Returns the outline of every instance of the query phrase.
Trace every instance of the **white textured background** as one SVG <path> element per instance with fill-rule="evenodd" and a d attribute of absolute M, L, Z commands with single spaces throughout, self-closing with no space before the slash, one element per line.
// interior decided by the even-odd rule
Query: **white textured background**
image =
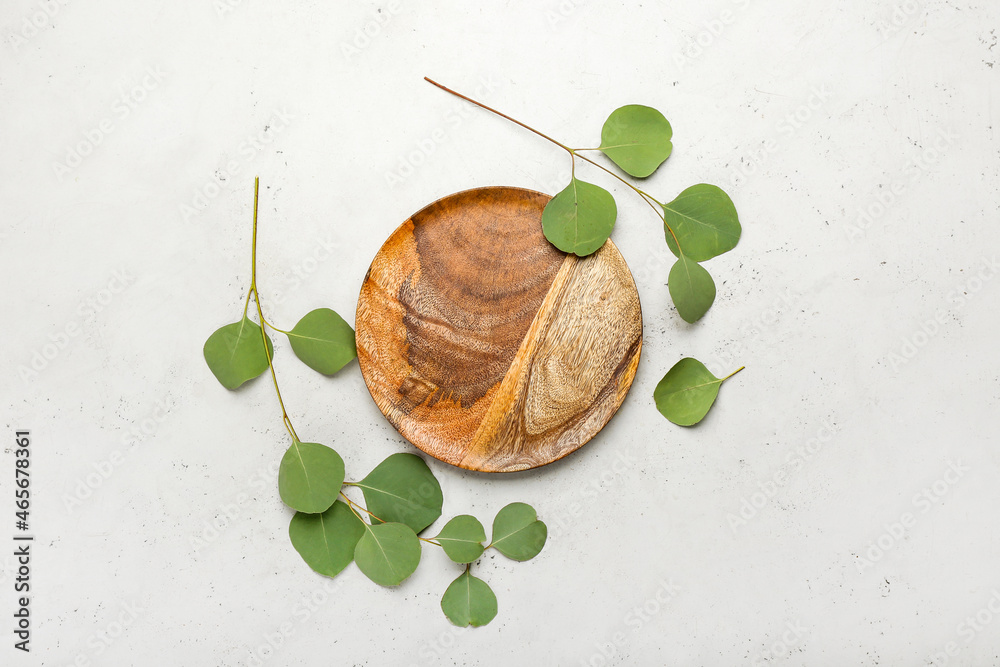
<path fill-rule="evenodd" d="M 998 6 L 995 0 L 806 3 L 792 0 L 628 4 L 591 1 L 389 3 L 10 0 L 0 10 L 0 256 L 3 358 L 0 541 L 13 534 L 13 429 L 33 430 L 33 653 L 12 650 L 12 548 L 2 546 L 0 665 L 859 665 L 1000 665 L 1000 605 L 998 309 Z M 745 229 L 738 249 L 708 264 L 720 287 L 715 307 L 694 327 L 676 317 L 665 286 L 669 264 L 660 226 L 644 204 L 589 167 L 580 174 L 615 191 L 621 211 L 614 237 L 637 277 L 645 316 L 645 349 L 636 382 L 622 410 L 586 448 L 547 469 L 501 477 L 468 473 L 431 461 L 445 492 L 444 518 L 470 511 L 486 522 L 508 501 L 530 501 L 551 528 L 542 556 L 524 565 L 488 556 L 477 571 L 498 593 L 501 613 L 488 628 L 457 632 L 440 612 L 438 599 L 458 570 L 435 548 L 399 589 L 380 589 L 352 566 L 334 581 L 314 575 L 291 548 L 272 470 L 286 445 L 274 394 L 265 378 L 234 394 L 221 389 L 202 361 L 202 343 L 216 327 L 237 319 L 248 284 L 253 175 L 262 176 L 260 287 L 274 321 L 291 324 L 312 307 L 331 306 L 351 320 L 364 270 L 386 236 L 412 212 L 445 194 L 475 186 L 509 183 L 555 193 L 566 183 L 569 164 L 558 148 L 423 83 L 424 74 L 472 94 L 574 145 L 594 145 L 606 114 L 625 103 L 661 108 L 674 126 L 674 154 L 647 186 L 665 200 L 693 183 L 714 182 L 731 192 Z M 333 380 L 312 374 L 277 340 L 277 364 L 297 431 L 338 448 L 355 480 L 390 453 L 412 450 L 377 412 L 354 363 Z M 657 379 L 682 356 L 697 356 L 721 375 L 745 363 L 701 427 L 683 430 L 660 418 L 650 398 Z"/>

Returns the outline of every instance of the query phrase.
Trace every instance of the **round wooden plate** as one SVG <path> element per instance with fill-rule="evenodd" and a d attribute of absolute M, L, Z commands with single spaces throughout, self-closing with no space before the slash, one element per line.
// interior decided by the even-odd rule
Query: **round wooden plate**
<path fill-rule="evenodd" d="M 594 436 L 619 408 L 633 381 L 641 350 L 642 324 L 638 293 L 627 264 L 611 240 L 586 259 L 562 253 L 545 240 L 541 228 L 541 214 L 550 196 L 515 187 L 488 187 L 461 192 L 441 199 L 413 215 L 390 236 L 372 262 L 361 289 L 356 316 L 358 360 L 368 389 L 381 411 L 403 436 L 428 454 L 453 465 L 486 472 L 518 471 L 550 463 L 579 448 Z"/>

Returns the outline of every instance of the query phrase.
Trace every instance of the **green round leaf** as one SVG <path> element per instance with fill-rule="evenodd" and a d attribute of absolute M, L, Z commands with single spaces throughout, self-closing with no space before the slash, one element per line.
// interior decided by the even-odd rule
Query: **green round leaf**
<path fill-rule="evenodd" d="M 617 208 L 613 196 L 601 187 L 573 178 L 568 186 L 549 201 L 544 209 L 542 217 L 543 232 L 547 239 L 560 250 L 580 256 L 587 256 L 600 249 L 611 234 L 617 217 Z"/>
<path fill-rule="evenodd" d="M 627 173 L 635 178 L 644 178 L 650 175 L 670 156 L 672 149 L 672 129 L 666 118 L 656 109 L 641 105 L 627 105 L 615 110 L 603 124 L 600 150 Z"/>
<path fill-rule="evenodd" d="M 691 426 L 701 421 L 710 410 L 716 399 L 721 385 L 727 378 L 720 379 L 715 377 L 701 362 L 693 358 L 684 358 L 674 365 L 660 381 L 654 391 L 654 398 L 658 411 L 672 422 L 682 426 Z"/>
<path fill-rule="evenodd" d="M 665 222 L 676 235 L 684 254 L 697 262 L 705 261 L 732 249 L 738 244 L 741 234 L 741 227 L 736 209 L 730 197 L 716 185 L 700 184 L 685 189 L 674 201 L 664 204 Z M 665 235 L 668 246 L 675 255 L 679 255 L 673 236 L 665 226 Z"/>
<path fill-rule="evenodd" d="M 435 521 L 441 514 L 443 497 L 440 485 L 422 458 L 408 453 L 400 453 L 389 456 L 356 485 L 362 489 L 368 510 L 383 521 L 404 523 L 418 533 Z"/>
<path fill-rule="evenodd" d="M 204 346 L 204 357 L 210 369 L 222 385 L 228 389 L 233 390 L 264 372 L 268 367 L 268 354 L 273 355 L 273 345 L 268 337 L 267 342 L 267 351 L 265 351 L 261 327 L 245 316 L 241 321 L 227 325 L 217 330 L 209 337 Z"/>
<path fill-rule="evenodd" d="M 312 311 L 304 316 L 288 334 L 290 344 L 295 355 L 312 369 L 327 375 L 332 375 L 357 356 L 354 330 L 350 326 L 339 314 L 329 308 L 321 308 Z"/>
<path fill-rule="evenodd" d="M 284 503 L 297 511 L 307 513 L 324 513 L 336 500 L 341 490 L 345 474 L 344 461 L 336 451 L 322 444 L 295 442 L 282 457 L 278 474 L 279 495 Z"/>
<path fill-rule="evenodd" d="M 713 279 L 706 269 L 685 255 L 680 258 L 671 269 L 668 276 L 668 288 L 679 315 L 688 323 L 694 323 L 704 315 L 713 303 L 716 295 L 716 289 Z"/>
<path fill-rule="evenodd" d="M 344 502 L 337 501 L 326 511 L 320 514 L 306 514 L 298 511 L 293 517 L 289 526 L 289 536 L 294 547 L 306 563 L 315 571 L 326 576 L 333 577 L 343 570 L 353 559 L 357 543 L 365 531 L 365 525 Z"/>
<path fill-rule="evenodd" d="M 395 586 L 402 582 L 415 571 L 421 556 L 420 542 L 415 532 L 409 526 L 399 523 L 385 523 L 374 526 L 365 525 L 364 534 L 358 542 L 353 555 L 358 566 L 369 579 L 382 586 Z"/>
<path fill-rule="evenodd" d="M 471 563 L 480 557 L 484 551 L 482 543 L 487 539 L 483 525 L 475 517 L 468 515 L 461 515 L 453 518 L 446 524 L 439 535 L 434 538 L 442 547 L 448 557 L 453 561 L 459 563 Z"/>
<path fill-rule="evenodd" d="M 506 556 L 514 560 L 523 561 L 531 559 L 541 551 L 547 538 L 547 526 L 537 519 L 536 511 L 530 506 L 524 503 L 512 503 L 501 509 L 494 520 L 493 527 L 492 546 Z"/>
<path fill-rule="evenodd" d="M 443 597 L 441 603 L 442 610 L 453 624 L 460 627 L 472 626 L 477 627 L 486 625 L 496 616 L 498 609 L 497 598 L 486 582 L 471 575 L 467 570 L 450 584 Z"/>

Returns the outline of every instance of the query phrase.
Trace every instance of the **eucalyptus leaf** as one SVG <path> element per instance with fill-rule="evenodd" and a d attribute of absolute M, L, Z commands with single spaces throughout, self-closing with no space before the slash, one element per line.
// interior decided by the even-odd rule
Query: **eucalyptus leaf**
<path fill-rule="evenodd" d="M 295 441 L 281 459 L 278 475 L 279 495 L 284 503 L 297 511 L 307 513 L 324 513 L 336 500 L 341 490 L 345 475 L 344 461 L 336 451 L 324 445 L 316 443 L 306 443 Z"/>
<path fill-rule="evenodd" d="M 538 519 L 534 508 L 524 503 L 516 502 L 503 507 L 495 518 L 493 524 L 492 546 L 506 556 L 514 560 L 523 561 L 531 559 L 541 551 L 547 538 L 547 526 Z"/>
<path fill-rule="evenodd" d="M 355 484 L 363 490 L 368 510 L 382 521 L 405 523 L 417 534 L 441 516 L 443 497 L 439 483 L 421 457 L 407 453 L 398 453 L 388 457 L 363 479 Z"/>
<path fill-rule="evenodd" d="M 587 256 L 600 249 L 611 234 L 617 217 L 617 207 L 613 196 L 601 187 L 579 180 L 574 177 L 566 188 L 552 198 L 545 207 L 542 216 L 543 233 L 550 242 L 562 251 L 580 256 Z"/>
<path fill-rule="evenodd" d="M 654 391 L 654 400 L 660 413 L 673 423 L 683 426 L 690 426 L 698 423 L 706 416 L 716 400 L 721 384 L 735 373 L 721 379 L 717 378 L 699 361 L 693 358 L 684 358 L 675 364 L 660 381 Z"/>
<path fill-rule="evenodd" d="M 344 502 L 337 501 L 326 511 L 319 514 L 309 514 L 298 512 L 293 516 L 289 526 L 289 536 L 293 546 L 307 564 L 315 571 L 326 576 L 333 577 L 343 570 L 354 558 L 356 545 L 365 531 L 365 525 Z"/>
<path fill-rule="evenodd" d="M 686 189 L 672 201 L 663 205 L 665 217 L 665 234 L 667 245 L 676 256 L 680 256 L 674 234 L 680 243 L 683 254 L 698 262 L 705 261 L 732 249 L 738 244 L 741 234 L 741 227 L 736 209 L 730 197 L 717 186 L 706 184 L 697 184 Z"/>
<path fill-rule="evenodd" d="M 498 609 L 497 599 L 492 590 L 485 581 L 473 576 L 467 570 L 450 584 L 441 600 L 441 606 L 444 613 L 454 625 L 461 627 L 471 626 L 478 627 L 486 625 L 496 616 Z"/>
<path fill-rule="evenodd" d="M 228 389 L 233 390 L 264 372 L 268 367 L 268 354 L 273 355 L 273 345 L 268 337 L 267 342 L 267 351 L 265 351 L 261 327 L 245 316 L 242 320 L 222 327 L 213 333 L 206 342 L 203 350 L 205 359 L 210 369 L 222 385 Z"/>
<path fill-rule="evenodd" d="M 716 294 L 716 289 L 713 279 L 706 269 L 685 255 L 680 257 L 671 269 L 668 276 L 668 286 L 670 294 L 680 316 L 688 323 L 693 323 L 700 319 L 713 304 Z"/>
<path fill-rule="evenodd" d="M 326 308 L 320 308 L 310 312 L 303 317 L 288 334 L 289 341 L 296 356 L 311 368 L 326 375 L 331 375 L 335 373 L 357 356 L 355 336 L 355 332 L 345 320 L 333 310 Z"/>
<path fill-rule="evenodd" d="M 450 520 L 444 527 L 439 535 L 432 539 L 438 542 L 451 560 L 458 563 L 471 563 L 480 557 L 484 551 L 483 543 L 486 539 L 485 529 L 479 520 L 470 515 L 459 515 Z"/>
<path fill-rule="evenodd" d="M 651 107 L 640 105 L 627 105 L 614 110 L 602 127 L 600 150 L 628 174 L 637 178 L 649 177 L 670 155 L 672 150 L 672 128 L 662 113 Z"/>
<path fill-rule="evenodd" d="M 407 525 L 393 522 L 372 526 L 364 525 L 364 532 L 355 549 L 354 558 L 358 566 L 369 579 L 382 586 L 395 586 L 402 582 L 414 572 L 419 562 L 421 554 L 420 542 L 415 532 Z"/>

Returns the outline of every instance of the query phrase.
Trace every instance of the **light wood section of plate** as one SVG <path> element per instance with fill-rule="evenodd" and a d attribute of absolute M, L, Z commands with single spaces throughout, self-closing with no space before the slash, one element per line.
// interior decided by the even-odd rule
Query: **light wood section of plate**
<path fill-rule="evenodd" d="M 362 286 L 356 317 L 358 358 L 367 386 L 378 407 L 403 436 L 429 455 L 462 468 L 488 472 L 509 472 L 540 466 L 561 458 L 590 440 L 618 409 L 633 381 L 641 350 L 642 322 L 638 292 L 624 259 L 611 241 L 586 259 L 562 253 L 549 244 L 541 232 L 541 217 L 548 195 L 512 187 L 490 187 L 457 193 L 429 205 L 401 225 L 388 239 L 374 259 Z"/>

